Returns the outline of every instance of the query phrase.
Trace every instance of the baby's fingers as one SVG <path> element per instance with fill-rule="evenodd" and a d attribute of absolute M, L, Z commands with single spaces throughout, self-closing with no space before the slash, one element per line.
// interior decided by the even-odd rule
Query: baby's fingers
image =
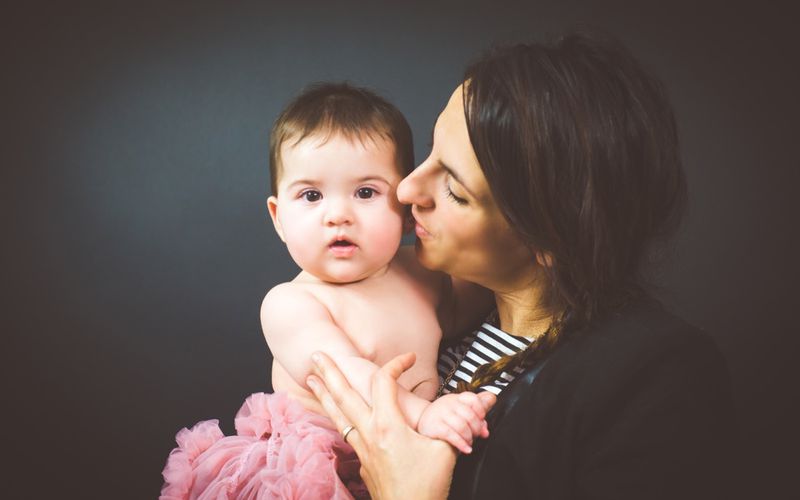
<path fill-rule="evenodd" d="M 488 401 L 489 403 L 488 397 L 482 396 L 478 394 L 470 392 L 463 392 L 458 394 L 458 400 L 462 405 L 466 405 L 470 407 L 480 419 L 484 419 L 488 410 L 493 405 L 493 401 L 487 406 Z M 485 392 L 480 394 L 487 394 Z M 493 394 L 491 397 L 494 398 Z"/>
<path fill-rule="evenodd" d="M 471 406 L 465 404 L 461 404 L 456 406 L 454 410 L 458 417 L 462 418 L 470 430 L 472 436 L 488 437 L 488 432 L 485 436 L 486 428 L 485 420 L 481 416 L 477 414 Z"/>
<path fill-rule="evenodd" d="M 446 424 L 449 428 L 460 436 L 467 444 L 471 446 L 474 434 L 471 425 L 472 420 L 464 418 L 455 412 L 448 415 L 444 418 Z"/>
<path fill-rule="evenodd" d="M 472 447 L 470 446 L 471 440 L 471 435 L 469 441 L 465 439 L 459 432 L 449 427 L 444 427 L 443 431 L 439 437 L 439 438 L 444 440 L 464 454 L 468 454 L 472 452 Z"/>

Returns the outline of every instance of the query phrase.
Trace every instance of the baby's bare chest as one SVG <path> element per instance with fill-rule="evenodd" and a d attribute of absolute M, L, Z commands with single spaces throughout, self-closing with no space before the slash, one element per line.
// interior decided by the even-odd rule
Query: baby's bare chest
<path fill-rule="evenodd" d="M 364 357 L 378 364 L 382 364 L 399 354 L 412 351 L 422 358 L 435 356 L 441 336 L 441 331 L 436 313 L 435 296 L 428 290 L 411 282 L 400 279 L 384 281 L 379 285 L 362 284 L 319 289 L 318 297 L 328 308 L 335 322 L 348 336 Z"/>

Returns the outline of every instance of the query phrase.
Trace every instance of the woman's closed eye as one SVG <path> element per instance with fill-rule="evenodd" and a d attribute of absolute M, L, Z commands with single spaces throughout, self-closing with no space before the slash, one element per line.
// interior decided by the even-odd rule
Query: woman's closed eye
<path fill-rule="evenodd" d="M 445 184 L 445 192 L 446 196 L 456 203 L 460 205 L 465 205 L 468 203 L 466 199 L 460 197 L 454 194 L 449 185 L 450 184 Z"/>

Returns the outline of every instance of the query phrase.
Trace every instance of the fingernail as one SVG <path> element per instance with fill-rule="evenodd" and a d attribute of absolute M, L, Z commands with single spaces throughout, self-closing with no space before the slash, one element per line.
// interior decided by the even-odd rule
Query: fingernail
<path fill-rule="evenodd" d="M 312 377 L 308 377 L 306 381 L 307 385 L 314 391 L 316 391 L 318 387 L 317 383 Z"/>
<path fill-rule="evenodd" d="M 318 365 L 320 361 L 320 357 L 318 353 L 316 352 L 312 354 L 311 357 L 312 362 Z"/>
<path fill-rule="evenodd" d="M 472 447 L 468 446 L 467 445 L 465 453 L 470 454 L 472 451 Z"/>

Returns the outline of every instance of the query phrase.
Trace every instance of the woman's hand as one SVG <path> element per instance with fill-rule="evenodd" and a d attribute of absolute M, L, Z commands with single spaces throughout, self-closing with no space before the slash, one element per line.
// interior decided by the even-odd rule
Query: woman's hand
<path fill-rule="evenodd" d="M 354 448 L 361 462 L 361 475 L 374 499 L 443 499 L 447 497 L 456 457 L 456 451 L 446 442 L 428 438 L 419 434 L 408 425 L 397 403 L 397 378 L 414 364 L 415 358 L 413 352 L 398 356 L 385 365 L 372 377 L 372 409 L 350 385 L 334 363 L 322 353 L 315 353 L 312 357 L 314 364 L 314 375 L 308 376 L 308 384 L 340 432 L 350 424 L 355 428 L 347 435 L 347 441 Z"/>

